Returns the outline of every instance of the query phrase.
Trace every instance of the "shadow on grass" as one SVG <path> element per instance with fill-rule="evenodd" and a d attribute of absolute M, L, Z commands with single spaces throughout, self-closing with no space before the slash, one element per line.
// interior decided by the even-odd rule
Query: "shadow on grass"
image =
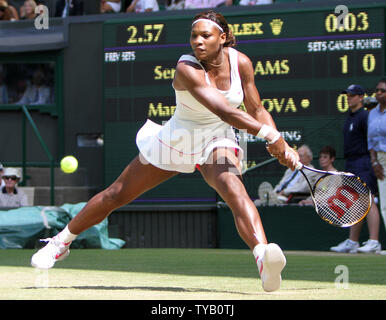
<path fill-rule="evenodd" d="M 45 287 L 45 289 L 68 289 L 91 290 L 108 290 L 106 291 L 115 290 L 129 290 L 136 291 L 134 290 L 149 291 L 176 292 L 195 293 L 223 293 L 227 294 L 250 295 L 256 295 L 256 293 L 250 293 L 220 290 L 211 289 L 197 288 L 170 287 L 160 287 L 138 286 L 66 286 L 57 286 L 53 287 Z M 24 289 L 40 289 L 43 287 L 25 287 Z"/>
<path fill-rule="evenodd" d="M 258 274 L 253 255 L 247 250 L 211 249 L 128 249 L 112 250 L 90 249 L 74 249 L 66 260 L 56 263 L 55 269 L 101 270 L 122 272 L 164 274 L 217 277 L 228 277 L 258 279 Z M 334 282 L 339 275 L 339 266 L 346 266 L 349 273 L 350 283 L 386 285 L 386 278 L 384 274 L 386 267 L 386 256 L 374 255 L 354 255 L 342 254 L 332 255 L 328 253 L 313 254 L 297 253 L 286 253 L 287 265 L 283 271 L 282 276 L 288 280 Z M 15 249 L 17 250 L 0 250 L 0 266 L 30 267 L 30 258 L 36 250 Z M 126 290 L 134 290 L 132 286 Z"/>

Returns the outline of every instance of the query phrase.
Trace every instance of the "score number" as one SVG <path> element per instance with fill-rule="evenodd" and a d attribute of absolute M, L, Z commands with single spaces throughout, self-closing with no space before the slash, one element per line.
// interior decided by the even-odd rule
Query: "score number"
<path fill-rule="evenodd" d="M 328 33 L 339 32 L 365 31 L 369 29 L 368 13 L 363 11 L 356 14 L 349 12 L 344 16 L 343 21 L 343 25 L 340 27 L 338 22 L 341 17 L 334 14 L 329 14 L 325 19 L 325 28 Z"/>
<path fill-rule="evenodd" d="M 138 26 L 132 25 L 130 25 L 127 29 L 128 34 L 129 32 L 129 39 L 128 37 L 127 42 L 128 44 L 151 43 L 157 43 L 160 39 L 164 26 L 164 24 L 145 24 L 144 26 L 143 24 L 143 29 L 139 30 Z"/>
<path fill-rule="evenodd" d="M 376 66 L 376 59 L 374 55 L 375 54 L 365 54 L 362 58 L 362 68 L 365 73 L 370 73 L 374 71 Z M 341 73 L 343 74 L 347 74 L 348 72 L 348 67 L 349 63 L 348 59 L 348 55 L 344 55 L 340 57 L 339 57 L 341 64 Z"/>

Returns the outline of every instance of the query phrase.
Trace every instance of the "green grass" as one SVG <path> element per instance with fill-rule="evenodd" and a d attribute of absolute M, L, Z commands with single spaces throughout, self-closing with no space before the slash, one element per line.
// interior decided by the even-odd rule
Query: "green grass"
<path fill-rule="evenodd" d="M 30 267 L 29 262 L 34 250 L 0 250 L 0 300 L 30 300 L 45 299 L 66 300 L 70 299 L 113 300 L 279 300 L 349 300 L 354 299 L 367 300 L 386 300 L 386 256 L 376 255 L 364 255 L 334 254 L 326 252 L 285 252 L 287 259 L 287 265 L 282 274 L 283 280 L 281 289 L 273 293 L 265 293 L 262 289 L 255 262 L 251 253 L 247 250 L 207 249 L 124 249 L 118 250 L 74 249 L 66 260 L 58 263 L 53 269 L 42 271 Z M 335 281 L 339 274 L 335 273 L 335 268 L 340 265 L 346 266 L 348 271 L 348 288 L 337 287 Z"/>

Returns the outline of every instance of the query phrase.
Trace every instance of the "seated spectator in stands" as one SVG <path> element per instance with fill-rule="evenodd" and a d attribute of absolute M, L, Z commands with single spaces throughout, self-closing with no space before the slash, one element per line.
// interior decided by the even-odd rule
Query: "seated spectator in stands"
<path fill-rule="evenodd" d="M 216 1 L 215 2 L 215 8 L 222 7 L 228 7 L 233 5 L 233 0 L 218 0 Z"/>
<path fill-rule="evenodd" d="M 272 4 L 273 2 L 273 0 L 240 0 L 239 5 L 244 6 L 252 6 L 268 4 Z"/>
<path fill-rule="evenodd" d="M 319 155 L 319 165 L 321 169 L 321 170 L 330 171 L 337 171 L 333 164 L 336 158 L 336 152 L 334 148 L 330 146 L 325 146 L 320 150 Z M 302 200 L 297 204 L 301 206 L 308 205 L 313 205 L 313 202 L 310 196 L 306 199 Z M 316 178 L 316 179 L 320 177 L 321 175 L 320 173 Z"/>
<path fill-rule="evenodd" d="M 3 173 L 4 169 L 3 170 L 3 166 L 0 162 L 0 181 L 1 179 L 0 184 L 0 188 L 1 190 L 4 185 L 5 187 L 5 183 L 3 179 L 2 178 Z"/>
<path fill-rule="evenodd" d="M 325 171 L 337 171 L 337 170 L 334 166 L 334 162 L 336 158 L 336 152 L 334 148 L 330 146 L 325 146 L 320 150 L 319 155 L 319 164 L 321 169 Z"/>
<path fill-rule="evenodd" d="M 185 5 L 185 0 L 167 0 L 166 3 L 166 7 L 165 5 L 166 10 L 180 10 L 184 9 Z"/>
<path fill-rule="evenodd" d="M 14 104 L 18 102 L 23 96 L 27 89 L 30 82 L 26 79 L 21 79 L 21 78 L 13 81 L 13 85 L 10 85 L 8 89 L 9 89 L 8 94 L 8 103 L 10 104 Z"/>
<path fill-rule="evenodd" d="M 185 0 L 185 9 L 193 9 L 208 8 L 212 8 L 216 7 L 219 1 L 217 0 Z"/>
<path fill-rule="evenodd" d="M 0 21 L 12 21 L 19 20 L 19 17 L 17 11 L 13 6 L 9 5 L 7 1 L 3 0 L 0 0 Z"/>
<path fill-rule="evenodd" d="M 101 8 L 100 12 L 103 13 L 118 13 L 121 11 L 122 1 L 120 0 L 101 0 Z"/>
<path fill-rule="evenodd" d="M 287 169 L 279 183 L 274 187 L 274 190 L 280 198 L 286 197 L 287 201 L 296 194 L 301 195 L 305 198 L 310 194 L 309 188 L 307 182 L 302 175 L 299 170 L 293 170 Z M 300 162 L 309 167 L 314 167 L 311 163 L 313 156 L 311 149 L 307 145 L 303 145 L 299 147 L 298 152 L 300 158 Z M 307 176 L 310 182 L 314 182 L 317 174 L 308 170 L 303 171 Z"/>
<path fill-rule="evenodd" d="M 7 86 L 5 83 L 5 77 L 4 72 L 0 70 L 0 105 L 3 104 L 8 104 L 8 91 Z"/>
<path fill-rule="evenodd" d="M 84 14 L 83 1 L 81 0 L 57 0 L 56 5 L 55 13 L 55 17 L 63 17 L 83 15 Z"/>
<path fill-rule="evenodd" d="M 307 182 L 299 170 L 290 171 L 292 170 L 287 169 L 279 183 L 273 188 L 271 184 L 266 181 L 260 184 L 258 190 L 259 198 L 254 200 L 254 204 L 257 206 L 266 205 L 276 205 L 292 203 L 296 203 L 307 198 L 310 194 L 309 188 Z M 299 146 L 298 152 L 301 163 L 310 167 L 313 167 L 311 163 L 313 157 L 311 149 L 306 145 Z M 315 181 L 317 174 L 308 170 L 304 171 L 311 183 Z"/>
<path fill-rule="evenodd" d="M 11 207 L 13 208 L 17 207 L 28 206 L 28 199 L 26 194 L 21 190 L 15 187 L 20 180 L 21 176 L 18 169 L 14 168 L 5 168 L 2 178 L 5 182 L 5 186 L 1 188 L 0 193 L 0 207 L 3 208 Z"/>
<path fill-rule="evenodd" d="M 152 12 L 159 11 L 159 6 L 157 0 L 133 0 L 129 6 L 127 7 L 126 12 L 134 12 L 138 13 L 143 12 Z"/>
<path fill-rule="evenodd" d="M 35 1 L 33 0 L 26 0 L 19 10 L 20 14 L 20 18 L 21 20 L 28 19 L 35 19 L 36 15 L 35 13 L 35 9 L 37 5 Z"/>
<path fill-rule="evenodd" d="M 22 97 L 19 101 L 14 104 L 18 104 L 37 105 L 44 104 L 50 104 L 50 89 L 45 83 L 45 77 L 42 71 L 38 69 L 33 74 L 32 85 L 27 88 Z"/>

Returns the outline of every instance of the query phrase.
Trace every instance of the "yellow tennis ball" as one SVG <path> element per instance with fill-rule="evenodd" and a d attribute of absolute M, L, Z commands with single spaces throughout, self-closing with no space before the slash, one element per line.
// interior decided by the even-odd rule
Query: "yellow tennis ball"
<path fill-rule="evenodd" d="M 64 173 L 72 173 L 76 171 L 78 167 L 78 163 L 77 159 L 73 156 L 65 156 L 61 161 L 60 163 L 61 169 Z"/>

